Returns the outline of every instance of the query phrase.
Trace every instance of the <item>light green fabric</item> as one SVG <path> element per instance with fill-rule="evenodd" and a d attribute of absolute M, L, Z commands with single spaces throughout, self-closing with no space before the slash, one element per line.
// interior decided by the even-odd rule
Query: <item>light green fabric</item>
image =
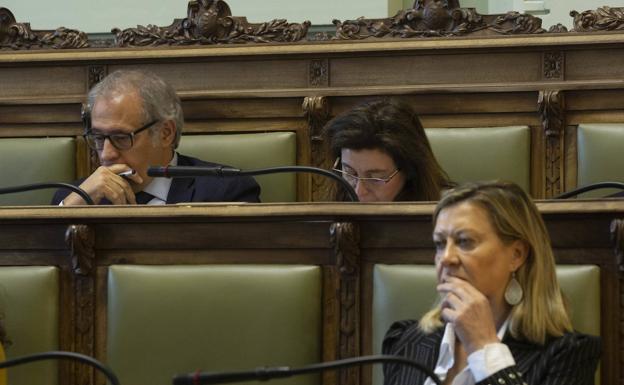
<path fill-rule="evenodd" d="M 297 164 L 296 148 L 296 134 L 292 132 L 273 132 L 269 133 L 239 134 L 204 135 L 185 135 L 180 142 L 179 153 L 199 158 L 206 161 L 224 164 L 245 170 L 250 170 L 269 167 L 295 165 Z M 296 174 L 292 173 L 259 176 L 255 177 L 261 188 L 261 202 L 293 202 L 297 200 Z"/>
<path fill-rule="evenodd" d="M 598 182 L 609 181 L 624 182 L 624 137 L 624 124 L 579 124 L 577 132 L 577 146 L 578 150 L 577 167 L 578 171 L 577 178 L 577 186 L 579 187 Z M 602 197 L 620 191 L 615 189 L 603 189 L 581 195 L 583 197 Z"/>
<path fill-rule="evenodd" d="M 530 183 L 531 145 L 530 130 L 528 126 L 511 126 L 509 127 L 458 128 L 438 128 L 425 130 L 435 156 L 442 167 L 453 181 L 459 183 L 471 181 L 502 179 L 515 182 L 526 191 L 530 192 Z"/>
<path fill-rule="evenodd" d="M 73 138 L 5 138 L 0 140 L 0 187 L 4 187 L 43 182 L 70 182 L 76 178 L 75 165 L 75 142 Z M 48 189 L 29 192 L 0 195 L 0 205 L 49 205 L 55 189 Z"/>
<path fill-rule="evenodd" d="M 122 384 L 134 384 L 169 385 L 173 375 L 202 369 L 207 371 L 250 370 L 258 366 L 298 366 L 321 361 L 321 291 L 321 274 L 319 266 L 245 265 L 212 265 L 208 266 L 111 266 L 108 278 L 108 320 L 107 349 L 108 363 L 118 375 Z M 287 384 L 317 384 L 320 378 L 306 376 L 283 380 Z"/>
<path fill-rule="evenodd" d="M 408 319 L 418 319 L 428 310 L 432 307 L 437 297 L 435 268 L 431 265 L 387 265 L 379 264 L 374 267 L 373 286 L 373 313 L 372 318 L 373 332 L 373 354 L 381 353 L 381 346 L 384 335 L 394 321 Z M 557 276 L 561 287 L 570 304 L 573 327 L 580 332 L 600 336 L 600 267 L 593 265 L 559 265 L 557 269 Z M 383 378 L 380 368 L 374 368 L 374 384 L 383 384 Z"/>
<path fill-rule="evenodd" d="M 8 359 L 30 354 L 58 350 L 59 308 L 59 273 L 57 268 L 48 266 L 34 267 L 0 267 L 0 310 L 5 320 L 8 338 L 12 344 L 4 348 Z M 55 362 L 34 363 L 8 369 L 8 383 L 12 385 L 29 385 L 38 384 L 53 385 L 57 383 L 57 367 Z"/>

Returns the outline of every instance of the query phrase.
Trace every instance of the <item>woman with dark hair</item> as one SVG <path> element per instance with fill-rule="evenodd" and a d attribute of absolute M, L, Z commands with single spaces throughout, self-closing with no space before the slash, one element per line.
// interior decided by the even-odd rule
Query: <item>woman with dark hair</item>
<path fill-rule="evenodd" d="M 435 306 L 418 321 L 412 320 L 396 322 L 387 333 L 383 342 L 383 353 L 403 356 L 420 362 L 435 372 L 445 384 L 462 385 L 502 384 L 507 385 L 592 385 L 601 352 L 600 338 L 575 332 L 556 276 L 555 261 L 548 233 L 538 210 L 527 194 L 516 184 L 505 182 L 485 182 L 468 184 L 446 191 L 435 209 L 433 217 L 435 254 L 439 299 Z M 434 383 L 416 370 L 392 364 L 384 365 L 384 385 L 417 384 L 429 385 Z"/>
<path fill-rule="evenodd" d="M 334 167 L 354 188 L 360 201 L 366 202 L 385 201 L 437 201 L 442 190 L 452 186 L 447 175 L 442 169 L 435 158 L 418 116 L 408 105 L 394 100 L 382 99 L 359 105 L 333 119 L 325 126 L 324 134 L 335 162 Z M 336 200 L 345 200 L 344 191 L 338 190 Z"/>

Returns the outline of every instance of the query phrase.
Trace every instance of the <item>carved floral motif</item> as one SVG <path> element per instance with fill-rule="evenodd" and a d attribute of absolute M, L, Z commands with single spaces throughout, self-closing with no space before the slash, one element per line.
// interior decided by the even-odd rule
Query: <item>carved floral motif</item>
<path fill-rule="evenodd" d="M 549 79 L 554 79 L 563 80 L 564 76 L 564 56 L 563 52 L 558 51 L 556 52 L 548 52 L 544 53 L 543 60 L 543 74 L 544 78 Z"/>
<path fill-rule="evenodd" d="M 46 48 L 49 49 L 68 49 L 85 48 L 89 47 L 88 37 L 85 33 L 77 30 L 60 27 L 53 31 L 33 31 L 28 23 L 17 23 L 12 13 L 7 8 L 0 8 L 0 49 L 8 48 L 16 50 L 21 49 Z"/>
<path fill-rule="evenodd" d="M 574 19 L 574 26 L 573 31 L 578 32 L 605 31 L 624 30 L 624 8 L 613 8 L 606 6 L 598 8 L 597 10 L 588 10 L 580 13 L 576 11 L 571 11 L 570 14 Z"/>
<path fill-rule="evenodd" d="M 116 37 L 116 45 L 120 47 L 131 46 L 185 45 L 202 44 L 224 44 L 253 42 L 257 43 L 276 42 L 294 42 L 299 41 L 306 37 L 310 22 L 306 21 L 300 24 L 290 23 L 283 19 L 277 19 L 263 23 L 250 23 L 243 17 L 232 17 L 228 4 L 221 0 L 190 0 L 187 10 L 188 17 L 184 19 L 176 19 L 169 27 L 160 27 L 152 25 L 144 26 L 122 30 L 116 28 L 112 30 Z"/>

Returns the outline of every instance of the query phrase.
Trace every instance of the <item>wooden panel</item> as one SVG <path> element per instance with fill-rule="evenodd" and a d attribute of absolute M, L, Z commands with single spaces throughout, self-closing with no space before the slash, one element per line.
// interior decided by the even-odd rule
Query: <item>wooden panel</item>
<path fill-rule="evenodd" d="M 620 47 L 614 48 L 587 50 L 570 51 L 566 52 L 566 80 L 585 80 L 608 79 L 619 80 L 624 78 L 624 51 Z"/>
<path fill-rule="evenodd" d="M 0 89 L 0 101 L 9 98 L 17 98 L 26 96 L 31 97 L 38 97 L 50 95 L 61 96 L 68 96 L 85 93 L 87 88 L 86 85 L 87 78 L 85 68 L 78 66 L 48 66 L 44 67 L 28 66 L 19 66 L 15 68 L 1 68 L 0 73 L 0 83 L 2 86 Z"/>

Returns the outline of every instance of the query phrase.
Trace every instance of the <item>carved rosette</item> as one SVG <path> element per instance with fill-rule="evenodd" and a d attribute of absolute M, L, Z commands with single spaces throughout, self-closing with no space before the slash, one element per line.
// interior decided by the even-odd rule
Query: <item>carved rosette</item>
<path fill-rule="evenodd" d="M 308 122 L 308 126 L 310 138 L 311 154 L 311 160 L 312 166 L 327 169 L 331 168 L 333 160 L 328 158 L 328 152 L 322 136 L 323 127 L 328 122 L 330 115 L 330 106 L 327 98 L 320 96 L 311 96 L 304 99 L 302 107 L 304 115 Z M 324 177 L 312 175 L 312 201 L 318 201 L 331 200 L 334 192 L 334 185 L 332 181 Z"/>
<path fill-rule="evenodd" d="M 359 356 L 360 352 L 359 339 L 359 313 L 360 260 L 360 234 L 358 224 L 345 222 L 346 223 L 333 223 L 330 228 L 330 238 L 340 275 L 340 316 L 339 339 L 339 359 L 349 358 Z M 357 385 L 359 381 L 359 368 L 354 368 L 341 371 L 339 385 Z"/>
<path fill-rule="evenodd" d="M 296 23 L 289 23 L 283 19 L 276 19 L 263 23 L 249 23 L 245 17 L 232 17 L 229 5 L 221 0 L 192 0 L 188 3 L 187 12 L 188 17 L 183 19 L 176 19 L 170 26 L 162 27 L 151 25 L 121 30 L 115 27 L 112 31 L 115 35 L 115 45 L 120 47 L 137 46 L 219 44 L 244 43 L 248 42 L 263 43 L 275 43 L 296 42 L 305 38 L 309 27 L 311 24 L 308 20 L 300 24 Z"/>
<path fill-rule="evenodd" d="M 66 229 L 65 240 L 70 252 L 71 264 L 73 272 L 73 283 L 75 296 L 73 305 L 75 321 L 75 327 L 72 340 L 75 341 L 74 351 L 88 355 L 93 356 L 95 352 L 94 340 L 95 336 L 94 326 L 95 308 L 95 233 L 92 227 L 85 225 L 71 225 Z M 91 384 L 93 377 L 93 369 L 84 365 L 75 365 L 74 370 L 78 384 Z"/>
<path fill-rule="evenodd" d="M 46 49 L 70 49 L 85 48 L 89 47 L 88 37 L 84 32 L 63 27 L 60 27 L 53 31 L 36 31 L 32 30 L 29 23 L 17 23 L 12 13 L 7 8 L 0 8 L 0 49 L 8 48 L 13 50 L 45 48 Z"/>
<path fill-rule="evenodd" d="M 565 119 L 565 103 L 564 94 L 559 91 L 540 91 L 538 102 L 538 108 L 542 122 L 542 126 L 545 136 L 545 150 L 546 148 L 545 161 L 546 170 L 545 177 L 545 197 L 550 198 L 560 194 L 563 190 L 564 186 L 563 165 L 564 131 Z"/>
<path fill-rule="evenodd" d="M 569 15 L 573 17 L 574 32 L 610 31 L 619 30 L 624 29 L 624 8 L 619 7 L 615 8 L 605 6 L 599 8 L 596 10 L 588 10 L 580 13 L 576 11 L 571 11 Z"/>
<path fill-rule="evenodd" d="M 545 52 L 543 55 L 543 75 L 544 79 L 553 80 L 564 80 L 564 63 L 565 58 L 564 53 L 560 51 L 554 52 Z"/>
<path fill-rule="evenodd" d="M 315 60 L 311 60 L 309 64 L 309 78 L 308 85 L 311 87 L 329 87 L 329 61 L 326 59 L 317 59 Z"/>

